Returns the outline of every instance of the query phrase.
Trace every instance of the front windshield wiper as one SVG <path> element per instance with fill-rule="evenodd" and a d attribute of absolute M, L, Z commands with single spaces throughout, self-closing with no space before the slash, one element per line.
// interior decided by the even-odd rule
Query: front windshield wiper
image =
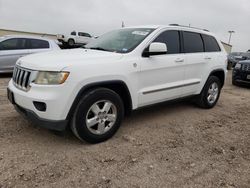
<path fill-rule="evenodd" d="M 98 50 L 105 51 L 109 51 L 109 52 L 111 51 L 100 47 L 91 47 L 88 49 Z"/>

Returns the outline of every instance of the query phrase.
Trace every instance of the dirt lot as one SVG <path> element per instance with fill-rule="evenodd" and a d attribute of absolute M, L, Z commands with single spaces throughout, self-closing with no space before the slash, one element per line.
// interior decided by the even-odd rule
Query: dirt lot
<path fill-rule="evenodd" d="M 69 132 L 62 136 L 58 136 L 47 130 L 36 127 L 21 117 L 8 102 L 6 96 L 6 86 L 9 78 L 0 78 L 0 187 L 172 187 L 237 187 L 242 188 L 250 186 L 250 89 L 232 86 L 229 72 L 229 77 L 218 104 L 213 110 L 202 110 L 187 102 L 181 102 L 169 104 L 164 104 L 139 111 L 127 118 L 114 138 L 102 144 L 92 145 L 80 142 Z"/>

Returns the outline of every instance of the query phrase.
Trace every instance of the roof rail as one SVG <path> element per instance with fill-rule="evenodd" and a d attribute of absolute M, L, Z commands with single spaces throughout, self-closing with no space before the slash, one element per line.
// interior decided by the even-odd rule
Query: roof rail
<path fill-rule="evenodd" d="M 176 24 L 169 24 L 169 26 L 178 26 L 183 27 L 196 29 L 205 31 L 209 32 L 209 30 L 195 27 L 188 26 Z"/>

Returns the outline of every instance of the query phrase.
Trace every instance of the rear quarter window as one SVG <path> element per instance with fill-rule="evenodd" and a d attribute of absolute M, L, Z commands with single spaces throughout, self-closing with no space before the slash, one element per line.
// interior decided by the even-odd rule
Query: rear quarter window
<path fill-rule="evenodd" d="M 205 52 L 216 52 L 221 51 L 220 47 L 218 43 L 214 37 L 206 35 L 202 35 L 203 40 L 204 42 Z"/>
<path fill-rule="evenodd" d="M 29 41 L 29 45 L 30 49 L 44 49 L 49 48 L 49 42 L 44 40 L 34 39 L 28 39 Z"/>

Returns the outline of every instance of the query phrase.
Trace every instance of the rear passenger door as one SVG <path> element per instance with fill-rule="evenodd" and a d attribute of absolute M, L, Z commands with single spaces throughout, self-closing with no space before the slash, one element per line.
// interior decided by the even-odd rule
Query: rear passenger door
<path fill-rule="evenodd" d="M 78 33 L 79 39 L 79 43 L 84 44 L 90 43 L 88 42 L 91 40 L 91 36 L 87 33 L 80 32 Z"/>
<path fill-rule="evenodd" d="M 197 92 L 201 86 L 202 80 L 203 77 L 204 79 L 204 75 L 207 71 L 207 65 L 208 61 L 206 58 L 204 51 L 204 47 L 203 40 L 201 34 L 193 32 L 185 31 L 182 32 L 183 40 L 183 48 L 186 55 L 185 70 L 185 75 L 184 82 L 185 86 L 183 89 L 183 94 L 186 96 L 191 95 L 197 93 Z"/>
<path fill-rule="evenodd" d="M 183 34 L 183 41 L 184 51 L 186 54 L 187 62 L 186 60 L 185 77 L 185 81 L 184 81 L 187 85 L 183 91 L 185 95 L 199 94 L 201 91 L 211 71 L 211 67 L 215 67 L 217 63 L 222 61 L 218 58 L 220 58 L 220 54 L 221 50 L 219 45 L 214 37 L 208 35 L 190 32 L 184 31 Z"/>
<path fill-rule="evenodd" d="M 50 50 L 50 45 L 48 41 L 40 39 L 26 39 L 27 41 L 29 52 L 29 53 L 33 54 L 31 53 L 45 52 L 49 50 Z"/>
<path fill-rule="evenodd" d="M 141 70 L 139 74 L 139 81 L 140 85 L 139 92 L 139 106 L 143 106 L 155 103 L 173 99 L 177 98 L 182 96 L 182 91 L 184 75 L 184 70 L 183 65 L 185 62 L 185 54 L 181 53 L 180 36 L 180 32 L 173 30 L 164 31 L 154 40 L 151 42 L 160 42 L 166 44 L 168 49 L 167 54 L 150 56 L 149 58 L 142 58 L 141 66 Z"/>

